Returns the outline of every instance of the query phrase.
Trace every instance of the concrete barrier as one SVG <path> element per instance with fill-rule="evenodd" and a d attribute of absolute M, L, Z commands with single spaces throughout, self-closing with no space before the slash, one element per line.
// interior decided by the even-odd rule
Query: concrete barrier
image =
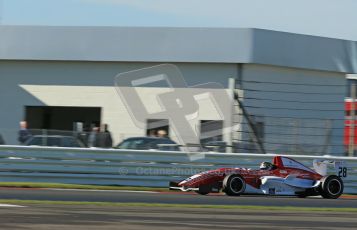
<path fill-rule="evenodd" d="M 131 150 L 79 148 L 41 147 L 25 146 L 0 146 L 0 182 L 40 182 L 109 185 L 146 186 L 157 187 L 167 187 L 170 180 L 180 180 L 201 171 L 223 167 L 236 167 L 257 168 L 262 161 L 271 161 L 275 154 L 269 154 L 219 153 L 197 153 Z M 345 185 L 345 193 L 357 194 L 357 157 L 310 156 L 300 155 L 290 155 L 288 156 L 299 161 L 307 166 L 312 167 L 312 163 L 313 159 L 344 160 L 347 164 L 347 177 L 343 178 Z"/>

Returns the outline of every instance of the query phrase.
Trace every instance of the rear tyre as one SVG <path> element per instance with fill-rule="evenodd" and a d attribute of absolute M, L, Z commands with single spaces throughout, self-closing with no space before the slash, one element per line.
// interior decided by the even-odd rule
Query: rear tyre
<path fill-rule="evenodd" d="M 233 174 L 225 177 L 223 181 L 223 191 L 229 196 L 238 196 L 242 194 L 245 190 L 246 186 L 246 184 L 242 176 L 237 174 Z"/>
<path fill-rule="evenodd" d="M 323 198 L 330 199 L 336 199 L 342 195 L 344 187 L 343 182 L 340 177 L 339 177 L 335 175 L 328 175 L 330 176 L 323 177 L 321 180 L 321 182 L 320 193 Z"/>

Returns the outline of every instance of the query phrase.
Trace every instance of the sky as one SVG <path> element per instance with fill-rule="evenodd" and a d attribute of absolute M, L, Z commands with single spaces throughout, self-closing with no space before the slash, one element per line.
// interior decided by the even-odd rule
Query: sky
<path fill-rule="evenodd" d="M 39 25 L 62 26 L 150 26 L 183 27 L 222 27 L 245 28 L 259 28 L 305 34 L 353 40 L 357 41 L 357 0 L 0 0 L 0 22 L 4 25 Z"/>

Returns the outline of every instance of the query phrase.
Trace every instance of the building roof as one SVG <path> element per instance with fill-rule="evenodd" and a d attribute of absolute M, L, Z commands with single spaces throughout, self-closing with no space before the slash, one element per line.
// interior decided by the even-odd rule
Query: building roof
<path fill-rule="evenodd" d="M 357 42 L 344 40 L 257 29 L 241 28 L 177 28 L 155 27 L 62 27 L 40 26 L 0 26 L 0 60 L 55 60 L 88 61 L 164 62 L 222 63 L 252 63 L 290 67 L 348 73 L 357 73 Z"/>

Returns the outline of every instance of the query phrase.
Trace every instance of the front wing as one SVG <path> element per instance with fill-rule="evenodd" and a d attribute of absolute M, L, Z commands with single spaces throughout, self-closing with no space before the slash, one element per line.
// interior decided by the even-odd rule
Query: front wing
<path fill-rule="evenodd" d="M 169 184 L 169 189 L 172 190 L 178 190 L 186 192 L 191 191 L 199 191 L 199 188 L 193 188 L 181 186 L 179 186 L 179 182 L 170 181 Z"/>

